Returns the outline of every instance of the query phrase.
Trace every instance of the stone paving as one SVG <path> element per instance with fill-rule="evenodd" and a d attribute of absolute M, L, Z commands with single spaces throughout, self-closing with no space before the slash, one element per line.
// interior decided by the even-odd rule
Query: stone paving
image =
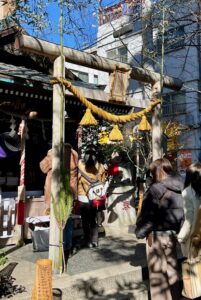
<path fill-rule="evenodd" d="M 53 287 L 62 289 L 63 295 L 62 300 L 73 299 L 121 299 L 143 299 L 147 299 L 147 292 L 145 297 L 138 297 L 132 298 L 130 290 L 128 292 L 129 287 L 139 292 L 144 291 L 142 270 L 146 270 L 145 243 L 142 241 L 138 242 L 132 233 L 122 238 L 117 238 L 101 237 L 99 240 L 99 247 L 91 249 L 82 248 L 77 250 L 70 258 L 68 264 L 68 273 L 61 276 L 57 275 L 53 275 Z M 48 258 L 48 252 L 34 252 L 31 243 L 12 251 L 7 246 L 6 250 L 11 251 L 8 255 L 9 262 L 17 262 L 18 264 L 12 274 L 14 279 L 13 286 L 25 288 L 26 292 L 13 295 L 13 299 L 21 299 L 26 300 L 31 299 L 31 291 L 34 283 L 35 275 L 35 264 L 37 259 Z M 127 286 L 125 291 L 117 294 L 120 285 Z M 88 293 L 90 289 L 92 283 L 96 291 Z M 133 284 L 138 285 L 134 288 Z M 88 286 L 86 294 L 86 285 Z M 112 294 L 109 291 L 113 290 Z M 133 281 L 135 276 L 135 282 Z M 114 297 L 110 295 L 116 295 Z M 75 282 L 77 286 L 75 287 Z"/>

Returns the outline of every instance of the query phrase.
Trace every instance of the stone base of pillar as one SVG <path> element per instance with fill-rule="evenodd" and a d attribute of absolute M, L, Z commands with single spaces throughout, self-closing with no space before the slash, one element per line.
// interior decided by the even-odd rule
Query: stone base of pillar
<path fill-rule="evenodd" d="M 104 213 L 105 215 L 104 221 L 102 224 L 105 230 L 106 237 L 107 236 L 119 237 L 118 236 L 122 237 L 122 235 L 134 234 L 134 229 L 136 221 L 136 211 L 134 207 L 134 190 L 132 186 L 128 186 L 119 186 L 112 189 L 107 200 L 107 208 Z"/>

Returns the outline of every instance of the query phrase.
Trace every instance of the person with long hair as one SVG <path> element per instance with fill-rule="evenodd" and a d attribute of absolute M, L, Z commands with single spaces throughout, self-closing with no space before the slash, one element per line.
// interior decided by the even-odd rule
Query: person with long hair
<path fill-rule="evenodd" d="M 78 167 L 78 201 L 79 201 L 82 224 L 84 236 L 84 246 L 89 248 L 93 248 L 98 247 L 98 231 L 97 216 L 98 212 L 97 208 L 94 208 L 89 198 L 88 192 L 90 188 L 90 182 L 97 181 L 104 183 L 105 181 L 105 173 L 104 166 L 100 163 L 98 161 L 97 153 L 96 149 L 93 145 L 89 145 L 87 148 L 83 159 L 79 160 Z"/>
<path fill-rule="evenodd" d="M 146 250 L 149 275 L 151 299 L 154 300 L 179 300 L 181 295 L 178 273 L 176 245 L 176 235 L 180 229 L 184 218 L 182 194 L 183 186 L 183 179 L 178 175 L 174 174 L 171 163 L 165 158 L 154 160 L 150 165 L 150 172 L 152 176 L 152 183 L 146 192 L 143 201 L 140 213 L 137 219 L 135 232 L 138 239 L 146 238 Z"/>
<path fill-rule="evenodd" d="M 197 220 L 197 216 L 201 202 L 201 163 L 194 163 L 189 166 L 186 171 L 186 176 L 184 185 L 184 189 L 182 193 L 184 204 L 184 210 L 185 220 L 181 229 L 177 237 L 181 245 L 181 249 L 184 257 L 188 257 L 190 244 L 192 242 L 193 246 L 197 247 L 201 247 L 201 239 L 198 240 L 198 235 L 201 233 L 199 232 L 201 228 L 199 220 Z M 196 224 L 196 219 L 197 221 L 197 227 Z"/>

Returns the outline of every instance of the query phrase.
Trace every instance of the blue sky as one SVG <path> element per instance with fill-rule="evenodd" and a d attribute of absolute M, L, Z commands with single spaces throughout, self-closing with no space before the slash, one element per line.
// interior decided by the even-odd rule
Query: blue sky
<path fill-rule="evenodd" d="M 75 25 L 70 28 L 68 24 L 69 32 L 64 34 L 63 41 L 63 45 L 77 49 L 81 49 L 85 47 L 94 43 L 96 39 L 97 34 L 98 22 L 98 6 L 100 1 L 94 0 L 93 3 L 82 9 L 81 12 L 77 11 L 73 11 L 72 16 Z M 35 32 L 33 27 L 31 25 L 27 26 L 24 24 L 22 24 L 25 29 L 32 35 L 48 41 L 60 44 L 59 26 L 60 10 L 58 3 L 54 2 L 48 5 L 48 17 L 50 21 L 50 25 L 48 25 L 43 32 Z M 111 6 L 121 1 L 118 0 L 103 0 L 100 4 L 104 7 Z M 82 35 L 81 33 L 76 27 L 82 28 Z"/>

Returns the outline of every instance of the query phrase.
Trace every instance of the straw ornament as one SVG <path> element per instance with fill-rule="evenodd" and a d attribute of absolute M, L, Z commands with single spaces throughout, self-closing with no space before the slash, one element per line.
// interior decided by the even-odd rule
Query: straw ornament
<path fill-rule="evenodd" d="M 151 130 L 151 126 L 148 121 L 145 115 L 143 115 L 138 127 L 138 130 L 143 131 L 149 131 Z"/>
<path fill-rule="evenodd" d="M 123 141 L 123 139 L 124 139 L 122 134 L 118 126 L 119 125 L 114 125 L 112 130 L 109 135 L 109 140 L 112 141 Z"/>
<path fill-rule="evenodd" d="M 88 108 L 87 108 L 85 113 L 82 119 L 79 124 L 82 126 L 97 125 L 98 123 L 97 121 L 92 114 L 90 109 Z"/>

